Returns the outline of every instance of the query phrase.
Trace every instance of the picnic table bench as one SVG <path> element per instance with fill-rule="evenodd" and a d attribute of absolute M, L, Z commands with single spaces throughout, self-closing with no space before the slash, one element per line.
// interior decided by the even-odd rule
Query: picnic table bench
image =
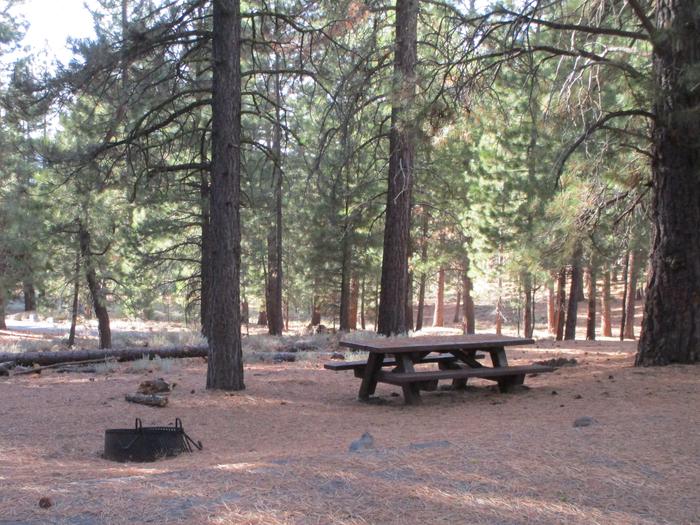
<path fill-rule="evenodd" d="M 516 385 L 522 385 L 526 374 L 552 372 L 554 367 L 540 365 L 508 366 L 505 348 L 509 346 L 533 344 L 535 340 L 488 334 L 479 335 L 381 338 L 362 341 L 342 340 L 339 344 L 345 347 L 369 352 L 368 360 L 324 364 L 324 368 L 336 371 L 353 369 L 355 376 L 362 379 L 358 396 L 361 401 L 367 401 L 375 391 L 378 381 L 402 387 L 405 403 L 410 404 L 420 403 L 420 390 L 436 390 L 439 380 L 452 380 L 453 388 L 466 388 L 467 379 L 474 377 L 497 381 L 500 392 L 506 392 Z M 485 366 L 477 360 L 482 357 L 477 352 L 489 353 L 492 366 Z M 438 364 L 438 369 L 415 369 L 415 365 Z M 382 369 L 386 367 L 395 367 L 390 371 Z"/>

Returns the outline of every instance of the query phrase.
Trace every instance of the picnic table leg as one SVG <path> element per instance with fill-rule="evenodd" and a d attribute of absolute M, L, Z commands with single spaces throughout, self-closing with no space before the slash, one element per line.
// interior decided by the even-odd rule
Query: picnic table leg
<path fill-rule="evenodd" d="M 370 353 L 367 362 L 361 384 L 358 397 L 362 401 L 368 401 L 370 396 L 375 393 L 378 375 L 381 370 L 384 358 L 384 354 Z"/>
<path fill-rule="evenodd" d="M 498 380 L 499 391 L 504 393 L 508 392 L 512 386 L 524 384 L 524 374 L 522 375 L 512 376 L 500 378 Z M 494 368 L 508 366 L 507 358 L 504 347 L 498 347 L 489 350 L 492 363 Z"/>
<path fill-rule="evenodd" d="M 420 390 L 418 384 L 414 383 L 410 383 L 402 386 L 405 403 L 410 405 L 420 403 Z M 415 371 L 411 357 L 404 353 L 396 354 L 397 367 L 399 372 L 406 372 L 411 373 Z"/>

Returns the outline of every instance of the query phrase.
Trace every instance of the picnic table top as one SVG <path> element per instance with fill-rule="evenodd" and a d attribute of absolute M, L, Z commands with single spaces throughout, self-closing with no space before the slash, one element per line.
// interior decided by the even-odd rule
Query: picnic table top
<path fill-rule="evenodd" d="M 403 337 L 380 338 L 364 340 L 341 340 L 339 344 L 346 347 L 373 353 L 386 353 L 391 354 L 411 352 L 445 351 L 456 350 L 484 349 L 518 345 L 534 344 L 534 339 L 513 337 L 493 334 L 477 334 L 473 335 L 437 336 Z"/>

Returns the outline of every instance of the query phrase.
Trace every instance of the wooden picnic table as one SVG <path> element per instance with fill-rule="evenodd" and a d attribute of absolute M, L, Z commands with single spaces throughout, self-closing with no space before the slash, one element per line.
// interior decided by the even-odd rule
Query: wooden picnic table
<path fill-rule="evenodd" d="M 414 404 L 420 402 L 420 390 L 435 390 L 439 380 L 452 380 L 454 388 L 465 389 L 468 378 L 475 377 L 496 381 L 501 392 L 506 392 L 515 385 L 523 385 L 525 374 L 551 372 L 555 368 L 541 365 L 517 366 L 508 366 L 505 347 L 533 344 L 533 339 L 512 337 L 492 334 L 471 335 L 385 338 L 368 339 L 363 341 L 341 340 L 339 345 L 370 353 L 366 361 L 327 363 L 323 367 L 332 370 L 354 370 L 356 376 L 362 378 L 358 398 L 366 402 L 375 391 L 378 381 L 401 386 L 406 404 Z M 491 366 L 486 366 L 479 362 L 477 352 L 484 352 L 490 356 Z M 423 370 L 415 365 L 438 364 L 438 369 Z M 392 371 L 382 369 L 394 366 Z"/>

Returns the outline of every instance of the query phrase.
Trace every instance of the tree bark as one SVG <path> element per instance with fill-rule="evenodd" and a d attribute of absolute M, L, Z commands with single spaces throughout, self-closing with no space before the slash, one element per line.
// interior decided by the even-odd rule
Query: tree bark
<path fill-rule="evenodd" d="M 104 290 L 97 277 L 91 250 L 91 237 L 90 233 L 82 222 L 79 222 L 79 236 L 80 250 L 84 268 L 87 284 L 91 295 L 94 311 L 98 321 L 99 345 L 101 349 L 111 348 L 111 334 L 109 314 L 106 305 L 106 299 Z"/>
<path fill-rule="evenodd" d="M 240 28 L 240 0 L 213 0 L 212 60 L 213 77 L 212 90 L 212 145 L 211 196 L 212 280 L 217 286 L 211 286 L 209 320 L 209 353 L 206 385 L 208 389 L 241 390 L 245 388 L 244 382 L 240 326 L 240 169 L 241 123 Z"/>
<path fill-rule="evenodd" d="M 67 346 L 70 347 L 74 346 L 78 313 L 79 301 L 80 279 L 80 265 L 81 267 L 80 258 L 81 252 L 79 248 L 76 252 L 76 257 L 74 275 L 74 286 L 71 313 L 71 322 Z"/>
<path fill-rule="evenodd" d="M 272 150 L 274 158 L 273 163 L 272 189 L 273 195 L 271 228 L 268 234 L 268 269 L 266 295 L 266 304 L 268 323 L 268 334 L 273 335 L 282 335 L 284 326 L 282 303 L 283 279 L 282 256 L 282 194 L 283 182 L 281 142 L 282 134 L 282 127 L 280 109 L 282 103 L 281 99 L 280 76 L 280 58 L 277 46 L 273 46 L 275 57 L 274 92 L 275 104 L 275 115 Z M 275 38 L 279 37 L 278 17 L 275 17 Z"/>
<path fill-rule="evenodd" d="M 637 285 L 637 256 L 634 250 L 630 252 L 629 258 L 628 279 L 625 315 L 625 320 L 624 339 L 635 339 L 634 329 L 635 321 L 636 283 Z"/>
<path fill-rule="evenodd" d="M 427 276 L 424 270 L 427 263 L 428 255 L 428 240 L 429 218 L 426 208 L 420 207 L 421 225 L 421 237 L 420 242 L 421 254 L 420 252 L 421 271 L 419 279 L 418 304 L 416 317 L 415 330 L 420 331 L 423 326 L 424 316 L 425 296 Z"/>
<path fill-rule="evenodd" d="M 565 289 L 566 285 L 566 268 L 562 268 L 559 273 L 558 278 L 557 287 L 556 308 L 555 312 L 556 322 L 556 340 L 562 340 L 564 335 L 566 299 L 566 293 Z"/>
<path fill-rule="evenodd" d="M 209 176 L 207 172 L 203 170 L 200 174 L 201 228 L 200 269 L 200 321 L 202 334 L 207 338 L 209 326 L 208 315 L 211 285 L 211 256 L 212 250 L 210 230 L 210 193 Z"/>
<path fill-rule="evenodd" d="M 350 330 L 351 274 L 351 252 L 348 228 L 350 226 L 346 223 L 345 228 L 341 242 L 341 279 L 339 323 L 339 328 L 342 332 Z"/>
<path fill-rule="evenodd" d="M 5 318 L 6 314 L 5 309 L 6 306 L 4 290 L 0 289 L 0 330 L 7 330 L 6 320 Z"/>
<path fill-rule="evenodd" d="M 603 288 L 601 296 L 601 332 L 604 337 L 612 337 L 611 308 L 611 296 L 610 292 L 611 284 L 611 277 L 610 270 L 606 269 L 603 276 Z"/>
<path fill-rule="evenodd" d="M 619 338 L 621 342 L 624 340 L 624 336 L 626 324 L 626 320 L 627 310 L 626 306 L 627 302 L 628 285 L 630 253 L 628 251 L 625 255 L 625 263 L 623 273 L 623 290 L 622 297 L 621 318 Z"/>
<path fill-rule="evenodd" d="M 259 310 L 258 318 L 256 324 L 259 326 L 267 326 L 268 322 L 266 307 L 266 305 L 261 305 L 260 309 Z"/>
<path fill-rule="evenodd" d="M 587 270 L 587 286 L 588 304 L 586 330 L 586 340 L 592 341 L 596 339 L 596 271 L 593 261 Z"/>
<path fill-rule="evenodd" d="M 358 278 L 356 273 L 353 272 L 351 279 L 350 290 L 349 324 L 349 330 L 357 330 L 358 312 L 358 307 L 360 291 L 360 287 Z"/>
<path fill-rule="evenodd" d="M 396 26 L 391 124 L 389 143 L 389 165 L 380 297 L 377 328 L 379 333 L 387 336 L 407 332 L 408 328 L 405 303 L 407 299 L 409 246 L 416 126 L 413 108 L 417 83 L 415 69 L 417 58 L 417 23 L 419 7 L 419 0 L 396 0 Z"/>
<path fill-rule="evenodd" d="M 700 11 L 696 0 L 656 0 L 654 12 L 659 35 L 653 51 L 653 77 L 655 89 L 655 118 L 653 130 L 652 186 L 653 194 L 651 211 L 654 230 L 642 328 L 636 361 L 636 365 L 665 365 L 671 363 L 694 363 L 700 361 L 700 189 L 698 182 L 700 165 L 700 120 L 696 112 L 700 106 L 700 91 L 697 84 L 697 72 L 700 65 Z"/>
<path fill-rule="evenodd" d="M 524 334 L 525 338 L 531 338 L 533 334 L 533 303 L 532 277 L 529 272 L 525 271 L 522 275 L 523 289 L 525 297 L 525 300 L 523 316 Z"/>
<path fill-rule="evenodd" d="M 319 306 L 319 301 L 318 297 L 314 296 L 313 299 L 312 309 L 311 322 L 311 326 L 317 326 L 321 324 L 321 314 Z"/>
<path fill-rule="evenodd" d="M 425 273 L 421 273 L 419 284 L 418 302 L 417 309 L 415 328 L 416 332 L 422 329 L 423 325 L 425 302 L 425 294 L 427 277 L 426 277 Z"/>
<path fill-rule="evenodd" d="M 36 311 L 36 293 L 32 281 L 30 279 L 23 281 L 23 288 L 24 310 L 25 312 L 32 311 Z"/>
<path fill-rule="evenodd" d="M 407 295 L 405 304 L 406 312 L 406 324 L 407 330 L 411 331 L 414 329 L 413 316 L 413 272 L 409 270 L 408 278 Z"/>
<path fill-rule="evenodd" d="M 582 281 L 581 276 L 581 269 L 580 265 L 581 253 L 580 247 L 577 247 L 572 259 L 571 272 L 571 279 L 565 331 L 564 340 L 575 340 L 576 336 L 577 317 L 578 309 L 579 287 Z"/>
<path fill-rule="evenodd" d="M 473 299 L 471 295 L 471 292 L 473 288 L 472 282 L 469 276 L 469 270 L 470 262 L 467 256 L 465 259 L 462 274 L 463 306 L 463 332 L 466 334 L 475 334 L 475 311 Z"/>
<path fill-rule="evenodd" d="M 438 272 L 438 279 L 435 303 L 432 326 L 435 327 L 444 327 L 444 296 L 445 274 L 445 269 L 441 266 Z"/>
<path fill-rule="evenodd" d="M 555 336 L 557 332 L 557 321 L 555 313 L 556 309 L 556 300 L 554 292 L 554 288 L 552 282 L 548 282 L 547 287 L 547 313 L 548 331 L 551 336 Z"/>
<path fill-rule="evenodd" d="M 455 309 L 453 319 L 453 323 L 459 323 L 461 316 L 461 312 L 460 308 L 461 302 L 461 289 L 458 288 Z"/>
<path fill-rule="evenodd" d="M 360 300 L 360 325 L 362 330 L 366 330 L 365 306 L 365 295 L 366 291 L 365 282 L 365 277 L 363 276 L 361 281 Z"/>

